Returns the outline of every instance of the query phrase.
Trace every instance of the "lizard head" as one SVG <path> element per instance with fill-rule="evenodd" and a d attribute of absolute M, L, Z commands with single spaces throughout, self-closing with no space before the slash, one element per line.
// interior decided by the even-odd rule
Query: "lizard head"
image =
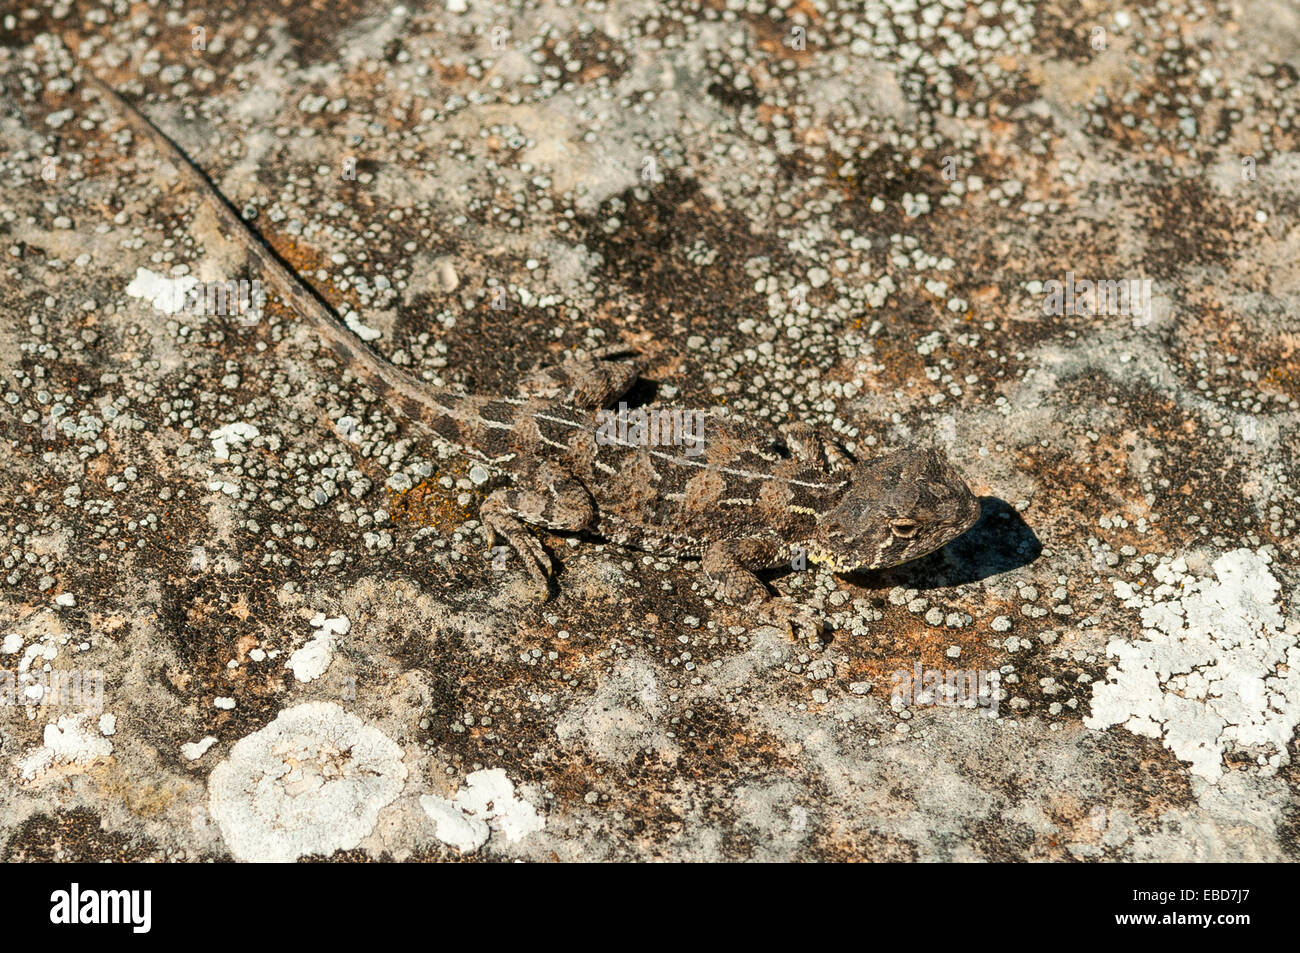
<path fill-rule="evenodd" d="M 979 518 L 982 507 L 961 476 L 942 455 L 932 450 L 909 449 L 898 451 L 851 469 L 849 487 L 835 507 L 818 520 L 817 528 L 806 548 L 808 558 L 838 572 L 891 567 L 933 552 L 965 533 Z"/>

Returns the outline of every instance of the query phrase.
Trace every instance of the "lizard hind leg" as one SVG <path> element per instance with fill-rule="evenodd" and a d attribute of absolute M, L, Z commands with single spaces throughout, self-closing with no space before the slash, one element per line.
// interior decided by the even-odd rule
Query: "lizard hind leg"
<path fill-rule="evenodd" d="M 566 358 L 559 364 L 534 371 L 519 382 L 520 396 L 552 400 L 586 409 L 600 409 L 629 390 L 644 369 L 639 360 L 617 360 L 607 359 L 630 354 L 627 348 L 611 347 Z"/>
<path fill-rule="evenodd" d="M 479 509 L 483 532 L 489 549 L 499 536 L 520 556 L 544 602 L 550 596 L 550 582 L 554 576 L 554 562 L 540 542 L 526 527 L 532 525 L 563 532 L 576 532 L 593 528 L 596 521 L 596 509 L 589 493 L 581 482 L 548 462 L 543 462 L 523 476 L 518 487 L 499 488 L 490 494 Z"/>

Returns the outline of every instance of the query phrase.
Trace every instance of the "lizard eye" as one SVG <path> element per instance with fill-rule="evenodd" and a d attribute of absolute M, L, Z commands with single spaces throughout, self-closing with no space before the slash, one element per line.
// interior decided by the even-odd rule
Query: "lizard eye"
<path fill-rule="evenodd" d="M 891 524 L 891 531 L 895 537 L 903 539 L 909 539 L 915 536 L 918 529 L 918 523 L 907 521 L 899 521 Z"/>

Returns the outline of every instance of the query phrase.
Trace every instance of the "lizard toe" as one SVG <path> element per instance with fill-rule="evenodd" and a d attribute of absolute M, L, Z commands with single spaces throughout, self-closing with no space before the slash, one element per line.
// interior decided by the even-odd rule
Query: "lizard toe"
<path fill-rule="evenodd" d="M 824 620 L 816 613 L 786 599 L 771 599 L 761 605 L 759 611 L 760 617 L 766 622 L 786 631 L 792 641 L 797 641 L 802 637 L 807 639 L 809 646 L 819 643 L 824 626 Z"/>

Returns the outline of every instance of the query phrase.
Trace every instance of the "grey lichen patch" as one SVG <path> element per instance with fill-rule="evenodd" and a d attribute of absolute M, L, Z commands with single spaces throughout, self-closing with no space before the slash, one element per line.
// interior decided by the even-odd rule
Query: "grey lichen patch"
<path fill-rule="evenodd" d="M 630 659 L 620 663 L 615 671 L 604 678 L 595 693 L 572 706 L 556 722 L 556 736 L 563 744 L 581 742 L 604 760 L 621 761 L 642 751 L 653 750 L 659 757 L 676 758 L 678 749 L 671 736 L 667 687 L 662 684 L 653 667 L 640 660 Z"/>
<path fill-rule="evenodd" d="M 1290 760 L 1288 748 L 1300 719 L 1300 623 L 1286 626 L 1276 601 L 1280 585 L 1271 572 L 1267 556 L 1236 549 L 1213 563 L 1214 580 L 1187 576 L 1185 561 L 1158 564 L 1154 574 L 1159 586 L 1148 596 L 1136 596 L 1126 582 L 1117 582 L 1114 588 L 1126 606 L 1141 611 L 1144 628 L 1142 641 L 1114 640 L 1106 650 L 1116 660 L 1105 681 L 1093 684 L 1091 714 L 1084 723 L 1095 730 L 1121 724 L 1132 732 L 1159 739 L 1199 777 L 1215 783 L 1223 776 L 1225 751 L 1269 776 Z"/>
<path fill-rule="evenodd" d="M 354 848 L 373 831 L 379 812 L 401 793 L 408 773 L 401 750 L 389 737 L 332 703 L 311 702 L 283 710 L 271 724 L 237 742 L 209 778 L 209 808 L 231 853 L 239 860 L 253 862 L 289 862 L 310 854 L 325 854 Z"/>

